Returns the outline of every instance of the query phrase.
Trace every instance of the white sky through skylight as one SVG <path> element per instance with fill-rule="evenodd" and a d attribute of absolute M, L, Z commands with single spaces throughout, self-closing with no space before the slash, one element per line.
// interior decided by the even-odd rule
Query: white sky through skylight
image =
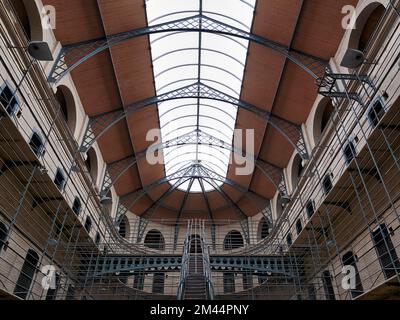
<path fill-rule="evenodd" d="M 202 83 L 239 99 L 248 48 L 248 41 L 240 38 L 220 35 L 215 33 L 200 32 L 172 32 L 167 33 L 152 34 L 150 38 L 156 89 L 158 95 L 193 84 L 197 83 L 199 78 Z M 230 104 L 209 99 L 196 99 L 180 99 L 163 102 L 158 105 L 162 138 L 165 141 L 199 130 L 231 145 L 237 116 L 237 106 Z M 167 176 L 180 169 L 198 161 L 205 166 L 226 178 L 230 155 L 230 151 L 203 145 L 188 145 L 164 149 L 165 172 Z M 202 0 L 202 7 L 203 15 L 246 31 L 250 31 L 254 14 L 255 0 Z M 147 0 L 146 4 L 147 16 L 149 25 L 153 25 L 184 18 L 194 16 L 200 13 L 200 0 Z M 201 187 L 196 179 L 190 191 L 195 192 L 201 191 Z M 207 192 L 214 189 L 205 182 L 204 186 Z M 189 181 L 178 188 L 186 191 Z"/>

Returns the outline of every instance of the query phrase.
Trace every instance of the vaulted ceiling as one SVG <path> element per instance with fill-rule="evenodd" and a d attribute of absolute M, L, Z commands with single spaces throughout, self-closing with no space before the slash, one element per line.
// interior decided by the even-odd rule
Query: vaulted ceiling
<path fill-rule="evenodd" d="M 72 71 L 72 76 L 86 112 L 91 117 L 117 109 L 156 95 L 149 35 L 131 39 L 95 55 Z M 344 5 L 356 4 L 357 0 L 257 0 L 251 33 L 281 44 L 289 49 L 327 60 L 335 54 L 344 32 L 341 26 L 342 15 L 341 10 Z M 306 120 L 317 95 L 315 79 L 286 57 L 267 47 L 250 41 L 240 99 L 293 123 L 301 124 Z M 235 174 L 236 165 L 229 165 L 227 178 L 241 186 L 240 190 L 225 183 L 220 189 L 232 200 L 231 204 L 219 191 L 207 192 L 206 197 L 201 193 L 191 193 L 175 190 L 162 200 L 153 215 L 153 219 L 166 218 L 175 219 L 179 213 L 185 218 L 208 218 L 211 210 L 214 219 L 233 219 L 237 218 L 233 205 L 237 205 L 247 216 L 255 215 L 277 191 L 274 185 L 257 167 L 251 175 L 239 176 Z M 145 0 L 43 0 L 45 4 L 54 5 L 57 11 L 57 28 L 54 33 L 63 46 L 147 26 Z M 98 141 L 105 161 L 111 163 L 134 155 L 149 147 L 153 143 L 146 141 L 147 130 L 160 127 L 157 105 L 151 105 L 130 115 L 107 131 Z M 236 123 L 238 129 L 255 129 L 255 156 L 261 160 L 281 168 L 286 167 L 294 150 L 290 143 L 264 119 L 249 111 L 239 107 Z M 150 165 L 144 157 L 128 170 L 115 185 L 118 195 L 122 196 L 149 185 L 165 176 L 164 164 Z M 130 209 L 133 213 L 141 215 L 170 188 L 167 182 L 153 188 Z M 242 192 L 248 189 L 250 193 Z"/>

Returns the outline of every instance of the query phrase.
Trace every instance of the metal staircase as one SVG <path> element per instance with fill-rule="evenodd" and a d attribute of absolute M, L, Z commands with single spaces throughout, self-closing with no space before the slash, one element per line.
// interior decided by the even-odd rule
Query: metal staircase
<path fill-rule="evenodd" d="M 184 249 L 182 259 L 182 264 L 180 278 L 180 284 L 178 288 L 178 300 L 212 300 L 214 295 L 212 281 L 208 246 L 205 240 L 206 239 L 205 234 L 204 221 L 194 220 L 189 220 L 184 245 Z"/>

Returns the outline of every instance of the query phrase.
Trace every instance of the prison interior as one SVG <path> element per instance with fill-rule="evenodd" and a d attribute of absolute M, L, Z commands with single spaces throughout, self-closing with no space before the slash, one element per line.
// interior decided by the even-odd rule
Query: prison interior
<path fill-rule="evenodd" d="M 287 167 L 278 167 L 258 160 L 255 165 L 277 189 L 272 198 L 268 199 L 247 189 L 243 192 L 243 201 L 256 213 L 250 216 L 214 181 L 223 181 L 231 190 L 243 191 L 240 184 L 221 176 L 199 163 L 123 195 L 117 193 L 115 187 L 118 182 L 124 184 L 124 172 L 135 163 L 143 161 L 145 153 L 110 163 L 103 159 L 99 139 L 118 115 L 88 116 L 73 79 L 79 68 L 94 68 L 90 59 L 108 43 L 97 41 L 75 46 L 61 44 L 52 29 L 43 29 L 41 14 L 43 7 L 52 1 L 0 0 L 0 39 L 1 43 L 0 90 L 0 298 L 7 300 L 183 300 L 198 299 L 221 300 L 353 300 L 398 299 L 400 294 L 400 183 L 400 75 L 400 0 L 355 0 L 357 28 L 344 30 L 335 54 L 324 65 L 320 60 L 308 62 L 289 50 L 285 51 L 286 59 L 304 72 L 316 75 L 313 89 L 315 93 L 307 120 L 296 130 L 283 124 L 280 128 L 292 143 L 293 152 Z M 197 195 L 205 205 L 202 213 L 184 214 L 190 187 L 182 196 L 178 218 L 156 215 L 160 201 L 148 205 L 140 215 L 132 209 L 149 190 L 172 180 L 175 186 L 185 180 L 191 184 L 197 183 L 204 190 Z M 227 216 L 215 218 L 211 200 L 204 184 L 212 186 L 226 202 Z M 51 50 L 52 62 L 34 58 L 31 51 L 36 43 L 46 42 Z M 348 52 L 360 52 L 362 59 L 356 68 L 343 67 L 341 63 Z M 158 145 L 160 150 L 185 143 L 194 137 L 186 137 Z M 142 25 L 132 32 L 107 40 L 117 42 L 144 30 Z M 233 150 L 204 134 L 202 142 Z M 342 281 L 353 270 L 354 286 L 347 288 Z M 196 94 L 213 95 L 221 93 L 195 89 Z M 250 40 L 262 41 L 256 35 L 241 33 Z M 170 195 L 170 189 L 159 195 L 161 201 Z M 192 21 L 186 20 L 180 28 L 186 29 Z M 227 28 L 226 33 L 238 33 L 237 29 Z M 167 23 L 159 28 L 177 28 Z M 173 92 L 175 97 L 189 92 Z M 221 25 L 213 22 L 217 33 Z M 249 106 L 236 101 L 239 108 Z"/>

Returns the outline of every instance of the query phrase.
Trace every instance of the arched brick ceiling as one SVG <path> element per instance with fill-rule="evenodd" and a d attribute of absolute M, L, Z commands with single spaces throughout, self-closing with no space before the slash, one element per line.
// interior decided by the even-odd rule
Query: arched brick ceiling
<path fill-rule="evenodd" d="M 130 40 L 94 56 L 73 71 L 72 76 L 87 114 L 91 116 L 118 109 L 125 105 L 153 96 L 155 92 L 149 38 L 146 36 Z M 334 56 L 344 32 L 341 26 L 341 8 L 345 5 L 356 5 L 357 0 L 258 0 L 252 29 L 252 33 L 265 37 L 301 51 L 326 59 Z M 306 120 L 317 94 L 313 79 L 301 69 L 272 50 L 250 42 L 242 89 L 241 99 L 296 123 L 300 124 Z M 43 4 L 55 6 L 57 14 L 56 38 L 64 45 L 79 42 L 146 26 L 147 22 L 144 0 L 43 0 Z M 149 128 L 159 128 L 158 109 L 154 104 L 134 114 L 108 131 L 99 141 L 105 161 L 109 163 L 134 155 L 152 144 L 144 139 Z M 245 129 L 255 128 L 255 153 L 262 159 L 283 168 L 287 165 L 294 150 L 281 135 L 264 121 L 250 112 L 240 109 L 235 127 Z M 126 173 L 116 185 L 117 194 L 124 195 L 165 176 L 163 165 L 150 165 L 142 159 Z M 264 198 L 271 198 L 276 191 L 273 185 L 257 168 L 251 176 L 238 176 L 234 174 L 235 167 L 230 165 L 227 177 Z M 185 193 L 176 189 L 161 205 L 154 218 L 176 218 Z M 233 211 L 217 191 L 208 193 L 208 200 L 216 219 L 227 219 L 236 217 Z M 189 194 L 182 215 L 189 217 L 207 217 L 207 206 L 201 194 Z M 240 207 L 249 216 L 257 213 L 256 205 L 238 191 L 225 185 L 223 189 Z M 169 186 L 164 185 L 151 191 L 131 209 L 137 214 L 144 212 Z"/>

